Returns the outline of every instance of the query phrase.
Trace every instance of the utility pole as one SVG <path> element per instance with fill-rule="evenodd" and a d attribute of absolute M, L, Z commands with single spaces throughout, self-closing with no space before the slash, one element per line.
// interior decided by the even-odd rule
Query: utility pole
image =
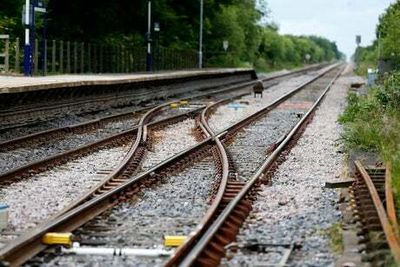
<path fill-rule="evenodd" d="M 198 61 L 199 60 L 198 64 L 200 69 L 203 67 L 203 47 L 203 15 L 204 9 L 203 11 L 204 5 L 203 0 L 200 0 L 200 23 L 199 40 L 199 57 Z"/>
<path fill-rule="evenodd" d="M 151 36 L 151 0 L 149 0 L 148 3 L 148 27 L 146 37 L 147 35 L 147 44 L 146 63 L 146 71 L 152 71 L 152 56 L 151 41 L 152 43 Z"/>

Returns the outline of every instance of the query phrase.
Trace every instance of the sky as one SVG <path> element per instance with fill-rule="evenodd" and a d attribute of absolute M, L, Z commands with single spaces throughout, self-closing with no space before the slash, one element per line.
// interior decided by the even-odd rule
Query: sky
<path fill-rule="evenodd" d="M 393 0 L 296 0 L 267 0 L 268 6 L 270 10 L 270 19 L 279 25 L 279 32 L 283 34 L 306 35 L 316 35 L 325 37 L 337 43 L 339 50 L 346 54 L 348 60 L 356 48 L 355 35 L 361 35 L 362 39 L 362 46 L 370 45 L 375 38 L 375 31 L 379 17 L 391 3 L 397 2 Z"/>

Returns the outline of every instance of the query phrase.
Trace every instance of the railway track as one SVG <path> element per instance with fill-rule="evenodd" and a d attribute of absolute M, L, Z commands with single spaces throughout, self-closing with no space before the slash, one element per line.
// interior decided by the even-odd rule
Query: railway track
<path fill-rule="evenodd" d="M 112 121 L 118 118 L 122 119 L 132 113 L 147 110 L 160 104 L 160 101 L 151 101 L 154 103 L 147 103 L 146 106 L 138 110 L 132 108 L 132 106 L 137 106 L 138 102 L 128 103 L 118 106 L 114 104 L 110 106 L 105 106 L 103 102 L 108 99 L 103 97 L 101 99 L 87 100 L 82 102 L 78 101 L 75 103 L 66 102 L 59 105 L 51 105 L 35 107 L 36 106 L 29 106 L 24 109 L 13 111 L 0 111 L 0 116 L 2 123 L 0 127 L 0 145 L 10 143 L 10 139 L 21 139 L 25 135 L 34 135 L 40 132 L 54 132 L 54 125 L 58 128 L 70 128 L 75 129 L 73 123 L 90 125 L 92 121 Z M 182 94 L 170 97 L 170 101 L 176 101 L 177 97 L 182 98 L 190 98 L 194 93 L 198 97 L 231 91 L 251 85 L 255 82 L 253 81 L 230 85 L 230 84 L 201 91 L 201 90 L 193 92 L 190 95 L 186 94 Z M 276 83 L 285 78 L 321 68 L 326 65 L 317 65 L 294 71 L 264 78 L 263 80 L 267 86 Z M 92 105 L 89 110 L 74 111 L 70 109 L 69 105 L 80 107 L 85 104 Z M 126 100 L 130 96 L 121 95 L 120 98 Z M 68 117 L 63 118 L 67 113 Z M 27 122 L 22 121 L 28 118 Z M 145 93 L 144 97 L 149 95 Z"/>
<path fill-rule="evenodd" d="M 293 140 L 299 137 L 301 131 L 305 126 L 313 112 L 342 71 L 341 70 L 328 78 L 329 80 L 320 92 L 319 96 L 314 101 L 311 107 L 305 107 L 306 112 L 301 117 L 295 125 L 292 125 L 281 135 L 271 142 L 267 154 L 267 159 L 264 158 L 255 171 L 251 170 L 252 174 L 250 178 L 246 176 L 249 172 L 248 167 L 249 162 L 258 161 L 251 156 L 248 162 L 241 160 L 245 168 L 241 170 L 245 176 L 235 175 L 235 180 L 227 172 L 222 181 L 211 208 L 200 225 L 203 226 L 194 234 L 190 238 L 185 244 L 180 247 L 170 259 L 167 266 L 218 266 L 221 259 L 225 254 L 225 249 L 228 244 L 234 241 L 241 225 L 251 210 L 252 203 L 256 197 L 257 188 L 260 183 L 267 183 L 270 173 L 276 166 L 276 162 L 280 155 L 288 146 L 293 145 Z M 304 95 L 307 90 L 303 90 L 297 93 L 295 92 L 281 98 L 272 105 L 271 110 L 267 115 L 273 112 L 272 108 L 295 103 L 304 99 Z M 226 160 L 227 156 L 226 148 L 220 145 L 220 153 Z M 284 254 L 282 267 L 289 256 Z M 311 88 L 311 95 L 316 95 L 314 88 Z M 225 164 L 229 166 L 229 161 L 224 160 Z M 293 251 L 294 247 L 290 246 L 290 251 Z M 228 170 L 230 167 L 226 165 L 225 169 Z M 206 131 L 212 131 L 209 127 Z M 260 146 L 265 148 L 264 144 Z M 206 123 L 205 119 L 202 120 Z"/>
<path fill-rule="evenodd" d="M 208 111 L 203 112 L 201 127 L 205 136 L 204 140 L 195 146 L 169 158 L 165 161 L 135 177 L 130 178 L 129 167 L 124 170 L 114 172 L 112 182 L 121 180 L 119 184 L 110 183 L 114 186 L 104 187 L 91 197 L 87 198 L 71 209 L 64 212 L 50 223 L 40 227 L 37 231 L 24 234 L 5 247 L 0 252 L 3 260 L 9 261 L 13 264 L 19 264 L 46 247 L 40 241 L 41 235 L 50 230 L 62 229 L 68 231 L 73 230 L 84 223 L 89 219 L 94 218 L 105 211 L 139 192 L 141 187 L 151 185 L 153 180 L 158 180 L 170 173 L 175 173 L 188 165 L 191 161 L 196 160 L 206 159 L 213 154 L 215 158 L 220 158 L 221 167 L 217 167 L 217 172 L 221 177 L 221 182 L 232 170 L 226 169 L 225 161 L 230 161 L 229 156 L 222 153 L 223 145 L 219 139 L 231 135 L 269 111 L 285 100 L 322 75 L 321 75 L 309 81 L 290 93 L 279 99 L 272 105 L 262 109 L 248 118 L 244 119 L 225 131 L 215 134 L 205 121 Z M 229 182 L 228 187 L 234 191 L 247 187 L 244 182 Z M 142 140 L 146 141 L 146 130 L 142 131 L 145 125 L 142 121 L 139 125 L 138 132 L 143 132 L 144 137 L 141 136 Z M 84 212 L 85 216 L 83 218 L 81 212 Z M 120 179 L 117 177 L 123 177 L 127 179 Z M 131 159 L 133 154 L 129 153 Z"/>
<path fill-rule="evenodd" d="M 365 166 L 359 161 L 355 161 L 356 173 L 356 180 L 350 188 L 351 201 L 354 215 L 360 226 L 358 234 L 360 237 L 360 243 L 364 244 L 363 249 L 366 254 L 364 260 L 371 263 L 374 266 L 395 266 L 394 262 L 400 262 L 400 239 L 397 231 L 398 227 L 397 217 L 394 202 L 392 189 L 391 168 L 390 164 L 386 167 Z"/>
<path fill-rule="evenodd" d="M 101 147 L 113 140 L 117 140 L 117 137 L 122 137 L 133 134 L 136 129 L 134 129 L 140 117 L 147 109 L 143 109 L 136 112 L 129 112 L 106 117 L 75 125 L 57 128 L 21 137 L 19 137 L 0 143 L 0 156 L 3 160 L 4 164 L 0 167 L 0 180 L 5 180 L 25 173 L 29 170 L 34 169 L 56 162 L 66 162 L 61 159 L 78 155 L 83 151 L 88 151 L 96 146 Z M 216 95 L 218 100 L 218 94 L 225 94 L 235 89 L 246 88 L 243 84 L 244 88 L 235 86 L 202 94 L 192 96 L 186 99 L 200 99 L 212 95 Z M 171 116 L 177 113 L 176 109 L 170 109 L 171 114 L 165 111 L 163 117 Z M 290 74 L 284 74 L 267 80 L 276 82 L 276 79 L 280 79 Z M 188 105 L 185 109 L 191 108 Z M 115 144 L 120 144 L 120 141 Z"/>

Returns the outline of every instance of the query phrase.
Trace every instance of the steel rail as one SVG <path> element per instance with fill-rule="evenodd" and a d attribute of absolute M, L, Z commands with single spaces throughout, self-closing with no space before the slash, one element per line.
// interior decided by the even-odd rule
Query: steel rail
<path fill-rule="evenodd" d="M 231 215 L 234 214 L 236 208 L 240 203 L 246 199 L 256 183 L 258 181 L 263 178 L 264 174 L 273 164 L 295 135 L 298 132 L 318 106 L 332 86 L 334 82 L 342 73 L 342 67 L 334 78 L 328 85 L 318 99 L 308 111 L 285 137 L 275 150 L 271 153 L 263 164 L 249 180 L 243 188 L 237 195 L 226 207 L 215 220 L 205 233 L 196 244 L 189 253 L 187 253 L 180 263 L 173 265 L 176 266 L 192 266 L 197 264 L 202 265 L 198 261 L 208 245 Z M 249 204 L 247 200 L 247 207 Z M 210 265 L 214 265 L 211 262 Z"/>
<path fill-rule="evenodd" d="M 109 94 L 108 96 L 100 96 L 95 99 L 86 99 L 82 100 L 77 103 L 77 102 L 72 103 L 67 101 L 58 105 L 41 106 L 39 109 L 34 109 L 36 108 L 31 106 L 29 110 L 17 110 L 19 111 L 0 110 L 0 116 L 8 116 L 13 115 L 18 113 L 16 112 L 23 112 L 25 113 L 35 111 L 42 111 L 48 109 L 58 109 L 64 107 L 68 107 L 68 105 L 76 105 L 89 104 L 104 101 L 108 101 L 110 98 Z M 268 80 L 286 76 L 293 74 L 311 70 L 321 68 L 327 65 L 327 62 L 322 64 L 316 64 L 290 72 L 282 74 L 279 74 L 275 76 L 269 77 L 262 80 Z M 137 93 L 129 93 L 125 94 L 117 95 L 112 99 L 126 98 L 128 96 L 137 96 Z M 138 96 L 145 96 L 150 95 L 147 93 L 142 93 Z"/>
<path fill-rule="evenodd" d="M 48 106 L 36 108 L 31 108 L 31 109 L 15 111 L 3 112 L 0 111 L 0 119 L 1 117 L 5 118 L 8 117 L 24 115 L 30 113 L 48 111 L 56 109 L 69 108 L 86 104 L 89 104 L 105 102 L 110 101 L 110 96 L 105 96 L 107 97 L 103 97 L 95 99 L 86 100 L 67 103 L 62 104 L 60 105 Z M 143 96 L 149 96 L 153 94 L 145 93 L 140 94 L 134 93 L 132 94 L 127 95 L 123 95 L 116 97 L 114 97 L 113 100 L 122 99 L 124 99 L 129 96 L 136 96 L 134 97 Z M 249 83 L 254 83 L 254 81 L 249 81 L 251 82 L 243 82 L 238 84 L 230 85 L 233 87 L 239 87 Z M 1 131 L 5 130 L 0 128 Z M 20 125 L 17 127 L 21 127 Z"/>
<path fill-rule="evenodd" d="M 156 178 L 159 172 L 177 164 L 185 164 L 187 157 L 204 153 L 208 153 L 208 148 L 215 146 L 215 136 L 221 138 L 238 129 L 252 122 L 257 117 L 261 116 L 263 112 L 268 112 L 272 106 L 282 101 L 298 91 L 302 88 L 320 77 L 339 65 L 337 63 L 320 74 L 312 78 L 276 101 L 274 103 L 251 115 L 247 119 L 243 119 L 237 123 L 221 131 L 217 134 L 209 137 L 196 145 L 171 157 L 139 175 L 131 178 L 122 184 L 111 190 L 93 198 L 73 209 L 61 215 L 50 222 L 46 222 L 31 231 L 25 233 L 6 245 L 6 246 L 0 249 L 0 260 L 7 262 L 12 266 L 17 266 L 23 263 L 34 255 L 46 248 L 41 242 L 42 237 L 46 232 L 72 231 L 91 219 L 113 206 L 118 202 L 119 196 L 123 195 L 125 191 L 130 190 L 137 184 L 146 180 Z"/>
<path fill-rule="evenodd" d="M 122 113 L 101 118 L 82 123 L 77 124 L 58 128 L 51 129 L 31 134 L 6 141 L 0 142 L 0 149 L 4 149 L 4 147 L 15 146 L 17 145 L 35 138 L 39 139 L 39 138 L 43 139 L 55 134 L 60 133 L 66 133 L 72 131 L 77 131 L 84 127 L 87 128 L 104 123 L 128 116 L 134 115 L 135 113 L 139 113 L 150 109 L 156 106 L 151 107 L 139 109 L 135 111 Z M 182 100 L 191 100 L 197 98 L 205 97 L 205 96 L 218 94 L 243 88 L 245 88 L 255 83 L 252 80 L 251 82 L 247 82 L 221 89 L 203 93 L 195 94 L 192 96 L 175 100 L 172 103 L 178 102 Z"/>
<path fill-rule="evenodd" d="M 261 79 L 263 82 L 268 81 L 288 76 L 293 75 L 300 73 L 302 73 L 316 69 L 320 69 L 326 66 L 328 64 L 317 64 L 319 65 L 314 65 L 304 68 L 299 69 L 291 72 L 280 74 L 273 76 Z M 195 97 L 200 97 L 205 95 L 221 93 L 223 92 L 230 91 L 243 87 L 254 85 L 255 81 L 250 81 L 248 82 L 244 82 L 239 84 L 235 84 L 230 86 L 227 88 L 220 90 L 215 90 L 208 93 L 200 94 L 197 95 L 193 97 L 185 98 L 187 99 L 191 99 Z M 7 128 L 1 128 L 0 131 L 8 130 L 10 129 L 23 127 L 29 125 L 31 125 L 31 122 L 30 124 L 26 124 L 14 126 L 11 126 Z M 1 110 L 0 112 L 0 116 L 6 117 L 7 116 L 15 116 L 15 115 L 11 113 L 7 115 L 8 114 L 1 114 Z M 5 145 L 8 143 L 4 142 L 0 142 L 0 148 L 3 144 Z M 115 115 L 116 116 L 122 116 L 125 114 L 129 114 L 127 113 L 124 113 Z M 38 112 L 41 110 L 30 110 L 29 112 Z M 67 108 L 69 104 L 64 104 L 62 107 L 66 106 Z M 62 106 L 57 106 L 52 109 L 59 108 Z M 16 138 L 15 141 L 19 141 L 20 138 Z M 35 137 L 33 133 L 31 137 Z M 142 110 L 147 109 L 146 107 Z M 43 131 L 43 133 L 45 132 L 47 131 Z M 56 130 L 58 129 L 53 129 Z"/>
<path fill-rule="evenodd" d="M 213 108 L 226 102 L 231 101 L 231 97 L 217 102 L 206 107 L 201 114 L 200 122 L 199 125 L 202 130 L 204 135 L 208 137 L 214 136 L 214 139 L 218 153 L 220 163 L 222 167 L 222 173 L 220 182 L 217 193 L 215 195 L 214 199 L 203 218 L 194 231 L 192 231 L 183 245 L 181 245 L 169 260 L 165 266 L 173 266 L 175 263 L 177 261 L 186 254 L 209 225 L 213 217 L 217 214 L 218 208 L 221 202 L 228 183 L 229 171 L 229 162 L 227 154 L 225 147 L 208 124 L 207 118 L 209 114 Z"/>
<path fill-rule="evenodd" d="M 104 179 L 93 188 L 62 210 L 52 217 L 53 218 L 59 217 L 66 212 L 72 209 L 89 200 L 95 196 L 97 192 L 101 191 L 104 186 L 113 181 L 119 175 L 110 175 Z M 185 113 L 169 117 L 146 124 L 146 127 L 159 127 L 164 124 L 171 123 L 182 120 L 182 119 L 193 116 L 198 113 L 204 109 L 204 107 L 199 107 L 198 109 L 192 110 Z M 146 142 L 143 136 L 141 143 Z M 117 187 L 115 185 L 111 187 Z"/>
<path fill-rule="evenodd" d="M 62 158 L 69 157 L 80 153 L 96 146 L 99 146 L 126 135 L 134 132 L 131 131 L 137 131 L 138 126 L 135 126 L 132 130 L 128 130 L 118 134 L 115 134 L 109 137 L 96 141 L 90 143 L 65 152 L 62 152 L 37 161 L 28 163 L 24 165 L 8 171 L 0 175 L 0 182 L 22 174 L 32 169 L 38 168 L 44 165 L 59 161 Z M 66 127 L 54 129 L 23 137 L 14 139 L 0 144 L 0 149 L 3 146 L 14 146 L 22 142 L 25 142 L 32 138 L 38 138 L 42 139 L 58 133 L 74 131 L 83 127 L 87 128 L 96 125 L 124 116 L 134 115 L 131 111 L 127 113 L 119 114 L 88 122 Z M 189 97 L 169 102 L 158 106 L 161 108 L 185 99 L 192 99 L 202 97 L 206 95 L 219 93 L 244 87 L 250 85 L 247 83 L 244 85 L 231 87 L 203 94 L 199 94 Z M 143 141 L 146 141 L 147 137 L 147 123 L 143 127 L 144 132 L 143 135 Z M 245 95 L 244 93 L 234 97 L 239 97 Z M 155 111 L 154 108 L 148 112 L 152 113 Z M 146 110 L 141 108 L 140 112 Z M 140 136 L 135 139 L 142 138 Z"/>
<path fill-rule="evenodd" d="M 23 175 L 31 170 L 39 169 L 44 166 L 47 166 L 54 163 L 63 161 L 63 159 L 81 155 L 87 151 L 99 148 L 116 140 L 122 139 L 127 136 L 132 135 L 136 135 L 135 141 L 133 145 L 133 149 L 136 150 L 140 141 L 142 137 L 140 133 L 138 136 L 140 121 L 138 125 L 133 127 L 132 129 L 121 132 L 81 146 L 38 160 L 31 162 L 19 167 L 10 170 L 4 173 L 0 174 L 0 182 L 11 180 L 20 175 L 24 176 Z M 200 112 L 204 108 L 201 107 L 194 110 L 175 116 L 154 122 L 149 124 L 150 126 L 162 124 L 166 121 L 179 118 Z M 154 108 L 146 114 L 154 112 L 170 104 L 171 103 L 167 103 Z"/>
<path fill-rule="evenodd" d="M 215 139 L 218 151 L 224 170 L 218 190 L 214 199 L 206 214 L 200 223 L 190 235 L 185 243 L 176 250 L 167 263 L 166 266 L 174 266 L 178 264 L 182 257 L 190 251 L 190 247 L 194 244 L 205 231 L 207 227 L 211 224 L 212 220 L 217 214 L 218 208 L 220 207 L 228 184 L 229 166 L 226 149 L 219 136 L 215 136 Z M 229 99 L 225 99 L 208 106 L 202 113 L 200 127 L 207 136 L 211 136 L 215 135 L 208 123 L 207 119 L 210 114 L 216 107 L 232 100 L 231 98 Z M 272 109 L 309 84 L 308 81 L 287 94 L 278 99 L 266 108 L 262 114 L 263 115 Z M 244 126 L 244 123 L 249 123 L 248 117 L 246 119 L 239 121 L 238 124 Z M 226 128 L 223 132 L 235 131 L 235 126 L 227 129 Z M 259 117 L 259 113 L 256 113 L 251 116 Z M 318 75 L 315 79 L 319 78 L 331 69 L 321 75 Z"/>
<path fill-rule="evenodd" d="M 133 159 L 136 152 L 142 142 L 143 132 L 143 128 L 148 122 L 152 116 L 163 108 L 171 104 L 170 102 L 156 107 L 147 112 L 141 119 L 136 129 L 136 137 L 135 141 L 125 156 L 112 173 L 95 188 L 60 212 L 53 216 L 53 220 L 57 220 L 58 217 L 63 217 L 63 215 L 83 202 L 82 207 L 97 197 L 92 195 L 109 181 L 113 180 L 117 180 L 117 178 L 123 176 L 125 170 L 129 170 L 129 162 Z M 34 255 L 41 251 L 45 246 L 40 242 L 40 238 L 36 239 L 36 242 L 31 242 L 30 234 L 36 233 L 35 230 L 33 232 L 27 233 L 20 238 L 24 240 L 23 242 L 18 242 L 19 237 L 5 246 L 2 250 L 12 248 L 13 250 L 13 256 L 9 261 L 14 266 L 18 266 Z M 86 211 L 88 215 L 81 215 L 74 218 L 76 220 L 71 220 L 66 227 L 66 229 L 74 225 L 79 226 L 89 218 L 86 216 L 95 216 L 108 208 L 115 201 L 114 200 L 108 200 L 108 203 L 98 202 L 96 208 L 90 211 L 91 212 Z M 157 123 L 164 123 L 169 119 L 174 119 L 188 115 L 185 113 L 158 121 L 150 123 L 153 125 L 157 125 Z M 18 248 L 21 244 L 25 245 L 23 251 L 19 250 Z M 200 108 L 195 111 L 198 112 L 204 108 Z M 188 113 L 193 113 L 193 111 L 189 111 Z"/>
<path fill-rule="evenodd" d="M 116 134 L 110 136 L 78 147 L 67 151 L 61 152 L 57 154 L 41 159 L 37 160 L 15 168 L 8 171 L 0 174 L 0 182 L 11 181 L 17 177 L 22 176 L 26 174 L 32 175 L 31 170 L 39 170 L 42 168 L 56 163 L 65 161 L 65 159 L 70 158 L 76 157 L 94 149 L 100 148 L 117 140 L 121 140 L 125 137 L 132 135 L 137 135 L 138 127 L 136 126 L 130 130 L 124 131 L 120 133 Z"/>
<path fill-rule="evenodd" d="M 55 128 L 19 137 L 5 141 L 0 142 L 0 149 L 4 149 L 7 147 L 14 147 L 24 143 L 29 142 L 34 139 L 43 140 L 56 135 L 60 134 L 64 134 L 72 132 L 81 132 L 85 130 L 83 129 L 88 129 L 105 124 L 111 121 L 117 121 L 118 119 L 122 119 L 126 117 L 133 116 L 141 112 L 148 110 L 150 108 L 139 109 L 134 111 L 108 116 L 101 118 L 63 127 Z"/>
<path fill-rule="evenodd" d="M 385 190 L 386 208 L 388 217 L 394 229 L 399 229 L 398 221 L 397 219 L 397 215 L 394 198 L 393 193 L 392 169 L 392 164 L 393 163 L 389 162 L 386 164 L 385 181 Z M 398 230 L 396 230 L 396 235 L 400 240 Z"/>
<path fill-rule="evenodd" d="M 400 240 L 397 235 L 395 230 L 389 219 L 383 204 L 380 198 L 376 188 L 370 176 L 360 161 L 355 161 L 355 165 L 357 170 L 361 175 L 362 178 L 368 189 L 371 198 L 375 207 L 377 213 L 387 241 L 390 248 L 392 254 L 396 262 L 400 262 Z"/>

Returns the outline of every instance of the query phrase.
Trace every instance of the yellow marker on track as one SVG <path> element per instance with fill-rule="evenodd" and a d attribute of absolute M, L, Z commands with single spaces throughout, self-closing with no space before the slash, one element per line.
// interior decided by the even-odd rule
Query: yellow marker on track
<path fill-rule="evenodd" d="M 185 236 L 164 236 L 164 246 L 169 247 L 177 247 L 181 245 L 186 241 L 187 237 Z"/>
<path fill-rule="evenodd" d="M 45 234 L 42 239 L 42 243 L 46 244 L 47 245 L 61 245 L 70 246 L 72 245 L 73 237 L 72 233 L 55 233 L 51 232 Z"/>
<path fill-rule="evenodd" d="M 170 104 L 170 107 L 173 108 L 178 108 L 179 106 L 179 104 L 177 103 L 174 103 Z"/>

